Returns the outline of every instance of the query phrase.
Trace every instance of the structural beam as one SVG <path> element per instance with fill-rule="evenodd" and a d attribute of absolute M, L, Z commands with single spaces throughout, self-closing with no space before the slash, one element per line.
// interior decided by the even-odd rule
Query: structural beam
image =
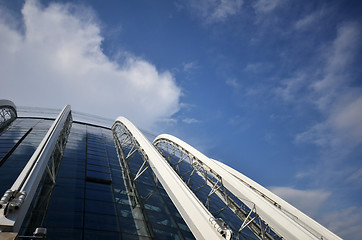
<path fill-rule="evenodd" d="M 59 137 L 61 136 L 63 132 L 69 130 L 69 125 L 71 121 L 71 109 L 69 105 L 66 105 L 63 109 L 52 125 L 28 162 L 12 186 L 3 196 L 0 201 L 0 232 L 18 232 L 20 228 L 38 187 L 40 181 L 45 172 L 46 169 L 58 142 Z"/>
<path fill-rule="evenodd" d="M 236 217 L 240 219 L 243 224 L 240 225 L 238 229 L 233 229 L 236 234 L 237 232 L 236 239 L 240 239 L 241 232 L 246 226 L 257 236 L 261 239 L 281 239 L 268 225 L 263 224 L 263 220 L 258 217 L 255 212 L 255 208 L 250 209 L 244 204 L 239 205 L 235 200 L 237 200 L 235 196 L 229 192 L 227 188 L 223 184 L 222 178 L 213 171 L 204 165 L 190 153 L 182 147 L 165 140 L 161 140 L 156 142 L 154 146 L 155 146 L 185 182 L 196 195 L 199 190 L 208 186 L 209 193 L 204 204 L 209 210 L 211 205 L 214 210 L 214 216 L 218 215 L 225 210 L 228 209 L 234 213 Z M 215 198 L 211 195 L 217 195 L 216 198 L 218 198 L 226 205 L 223 207 L 219 205 L 219 210 L 215 211 L 216 206 L 213 203 Z M 180 172 L 179 164 L 182 162 L 186 162 L 189 164 L 190 170 L 186 172 Z M 204 184 L 200 185 L 200 183 L 194 182 L 191 179 L 195 173 L 205 180 Z M 225 220 L 226 224 L 232 225 L 236 228 L 235 223 L 229 222 L 227 217 Z M 198 185 L 197 188 L 193 187 L 194 184 Z"/>
<path fill-rule="evenodd" d="M 254 182 L 233 170 L 225 165 L 211 159 L 206 156 L 191 146 L 174 136 L 163 134 L 155 138 L 153 144 L 157 145 L 158 142 L 165 141 L 181 147 L 187 152 L 191 154 L 207 169 L 218 175 L 222 180 L 224 186 L 237 197 L 241 200 L 251 209 L 255 208 L 255 212 L 281 236 L 287 239 L 340 239 L 340 238 L 295 208 L 288 204 L 280 198 L 258 185 Z M 291 213 L 297 216 L 297 221 L 285 212 Z"/>
<path fill-rule="evenodd" d="M 291 219 L 307 229 L 315 235 L 320 239 L 341 239 L 336 235 L 320 224 L 296 208 L 281 198 L 262 186 L 251 179 L 232 168 L 223 163 L 213 159 L 219 166 L 223 168 L 227 171 L 234 177 L 240 181 L 247 185 L 261 196 L 269 201 L 274 205 L 287 214 Z"/>
<path fill-rule="evenodd" d="M 123 117 L 118 117 L 112 128 L 115 128 L 119 123 L 130 132 L 144 155 L 153 171 L 177 209 L 194 235 L 198 239 L 225 239 L 222 235 L 226 233 L 222 232 L 222 227 L 217 222 L 212 215 L 204 206 L 173 169 L 161 155 L 138 129 L 127 119 Z"/>

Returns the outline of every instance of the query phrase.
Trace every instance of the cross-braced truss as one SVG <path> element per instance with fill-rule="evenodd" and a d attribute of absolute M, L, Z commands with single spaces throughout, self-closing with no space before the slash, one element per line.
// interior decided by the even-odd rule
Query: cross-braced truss
<path fill-rule="evenodd" d="M 158 183 L 161 185 L 191 231 L 197 239 L 226 239 L 230 240 L 232 237 L 232 232 L 222 219 L 216 219 L 204 205 L 200 201 L 179 176 L 175 172 L 169 164 L 147 139 L 143 135 L 130 121 L 123 117 L 119 117 L 116 121 L 112 128 L 119 153 L 120 162 L 124 170 L 124 178 L 129 192 L 133 191 L 136 195 L 135 199 L 136 203 L 140 206 L 139 210 L 143 212 L 143 203 L 152 197 L 155 193 L 159 194 Z M 147 215 L 143 213 L 143 217 L 147 225 Z M 155 186 L 152 187 L 149 183 L 153 179 Z M 142 193 L 142 196 L 136 192 Z M 152 231 L 149 235 L 152 237 Z"/>
<path fill-rule="evenodd" d="M 155 191 L 155 188 L 151 191 L 145 196 L 142 197 L 139 193 L 137 189 L 136 182 L 139 177 L 149 168 L 149 164 L 147 160 L 147 156 L 143 154 L 137 142 L 133 137 L 126 127 L 119 123 L 113 127 L 113 131 L 121 166 L 122 164 L 123 170 L 125 183 L 128 193 L 129 199 L 132 205 L 132 213 L 136 219 L 142 219 L 142 221 L 135 222 L 139 231 L 138 234 L 142 236 L 153 237 L 152 228 L 148 225 L 147 216 L 144 212 L 144 205 L 146 201 L 150 198 Z M 137 167 L 139 167 L 137 171 L 132 171 L 129 165 L 130 161 L 132 161 L 135 155 L 140 153 L 143 162 Z M 153 174 L 157 188 L 157 178 Z"/>
<path fill-rule="evenodd" d="M 218 206 L 217 210 L 213 212 L 213 216 L 217 216 L 222 212 L 229 208 L 241 221 L 242 223 L 238 228 L 236 238 L 237 239 L 241 238 L 242 230 L 247 227 L 260 239 L 281 239 L 259 216 L 256 210 L 255 206 L 251 209 L 229 192 L 222 182 L 222 177 L 218 175 L 185 149 L 172 142 L 163 139 L 154 143 L 155 146 L 170 164 L 189 187 L 196 194 L 203 189 L 208 189 L 208 193 L 206 199 L 203 203 L 209 210 L 216 199 L 212 196 L 216 196 L 224 202 L 224 206 Z M 203 183 L 193 181 L 195 174 L 203 179 Z M 212 208 L 215 209 L 215 204 Z"/>
<path fill-rule="evenodd" d="M 18 231 L 20 228 L 27 212 L 33 199 L 36 194 L 39 185 L 42 179 L 43 174 L 46 168 L 53 183 L 55 182 L 55 177 L 57 169 L 58 161 L 61 157 L 63 150 L 71 124 L 72 119 L 71 114 L 71 109 L 69 105 L 66 105 L 63 109 L 53 123 L 47 132 L 37 148 L 9 190 L 7 190 L 0 202 L 2 207 L 0 217 L 0 231 Z"/>

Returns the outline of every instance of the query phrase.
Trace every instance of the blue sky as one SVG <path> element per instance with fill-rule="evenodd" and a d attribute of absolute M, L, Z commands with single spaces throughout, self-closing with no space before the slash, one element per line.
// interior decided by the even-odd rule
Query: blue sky
<path fill-rule="evenodd" d="M 13 100 L 18 106 L 35 106 L 59 108 L 69 103 L 75 110 L 114 119 L 119 115 L 127 117 L 139 127 L 155 133 L 170 133 L 186 141 L 207 155 L 228 164 L 281 196 L 345 239 L 362 239 L 362 78 L 362 3 L 358 1 L 293 1 L 289 0 L 223 1 L 213 0 L 183 1 L 11 1 L 0 0 L 0 97 Z"/>

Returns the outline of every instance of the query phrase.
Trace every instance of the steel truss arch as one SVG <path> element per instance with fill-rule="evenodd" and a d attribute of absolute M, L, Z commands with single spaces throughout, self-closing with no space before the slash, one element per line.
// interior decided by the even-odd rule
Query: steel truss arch
<path fill-rule="evenodd" d="M 260 219 L 255 210 L 255 206 L 251 209 L 240 201 L 231 193 L 227 189 L 223 184 L 222 178 L 213 171 L 205 166 L 190 153 L 181 147 L 177 146 L 173 143 L 168 141 L 158 141 L 155 146 L 188 186 L 195 194 L 204 189 L 203 194 L 199 195 L 199 198 L 204 204 L 207 209 L 213 209 L 212 215 L 217 216 L 227 209 L 231 210 L 240 223 L 236 226 L 237 222 L 235 218 L 232 220 L 225 216 L 221 219 L 225 219 L 225 224 L 234 225 L 233 230 L 236 234 L 235 236 L 237 240 L 244 235 L 243 229 L 247 227 L 260 239 L 282 239 L 271 228 Z M 187 171 L 185 165 L 181 167 L 180 166 L 183 162 L 187 162 L 189 168 Z M 219 204 L 217 200 L 221 200 L 224 204 L 224 206 Z M 200 176 L 198 181 L 194 176 L 196 175 Z M 203 179 L 204 183 L 199 181 Z"/>
<path fill-rule="evenodd" d="M 153 141 L 153 145 L 157 148 L 164 143 L 171 144 L 180 149 L 193 158 L 193 163 L 201 166 L 214 176 L 218 178 L 225 188 L 233 194 L 252 210 L 254 209 L 256 215 L 262 219 L 280 236 L 286 239 L 341 239 L 333 233 L 291 205 L 277 196 L 237 171 L 215 160 L 209 158 L 188 144 L 173 136 L 166 134 L 161 134 Z M 244 220 L 241 229 L 254 221 L 249 214 Z M 258 234 L 261 239 L 268 239 L 269 237 Z"/>
<path fill-rule="evenodd" d="M 21 226 L 26 214 L 35 195 L 40 182 L 46 170 L 54 184 L 57 165 L 56 161 L 62 156 L 65 143 L 66 143 L 72 121 L 71 108 L 68 104 L 62 110 L 51 126 L 24 168 L 15 181 L 10 189 L 6 191 L 0 201 L 0 232 L 11 231 L 18 232 Z"/>
<path fill-rule="evenodd" d="M 122 139 L 126 142 L 133 143 L 139 148 L 148 164 L 165 190 L 179 212 L 195 237 L 198 239 L 230 239 L 231 237 L 229 233 L 212 215 L 204 206 L 182 180 L 168 163 L 139 130 L 127 119 L 123 117 L 118 117 L 115 122 L 112 129 L 116 129 L 120 125 L 128 131 L 130 135 Z M 146 164 L 139 169 L 136 175 L 141 174 Z"/>

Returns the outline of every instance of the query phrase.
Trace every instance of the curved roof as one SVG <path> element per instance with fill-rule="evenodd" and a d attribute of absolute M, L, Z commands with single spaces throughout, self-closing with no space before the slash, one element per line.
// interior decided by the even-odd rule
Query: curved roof
<path fill-rule="evenodd" d="M 129 120 L 124 117 L 118 117 L 115 122 L 112 128 L 114 128 L 117 124 L 121 124 L 131 133 L 148 160 L 150 166 L 170 198 L 192 232 L 197 239 L 223 239 L 221 235 L 217 231 L 215 224 L 212 224 L 213 216 L 204 206 L 161 155 L 152 145 L 142 133 Z"/>
<path fill-rule="evenodd" d="M 209 158 L 185 142 L 171 135 L 166 134 L 158 135 L 153 142 L 154 145 L 161 141 L 169 142 L 181 148 L 192 155 L 221 177 L 225 187 L 240 199 L 246 199 L 254 204 L 257 212 L 268 224 L 282 236 L 288 239 L 340 239 L 339 237 L 288 203 L 258 184 L 232 168 L 220 162 Z M 298 222 L 293 219 L 282 210 L 286 211 L 297 218 Z M 274 200 L 277 206 L 270 201 L 270 198 Z"/>

